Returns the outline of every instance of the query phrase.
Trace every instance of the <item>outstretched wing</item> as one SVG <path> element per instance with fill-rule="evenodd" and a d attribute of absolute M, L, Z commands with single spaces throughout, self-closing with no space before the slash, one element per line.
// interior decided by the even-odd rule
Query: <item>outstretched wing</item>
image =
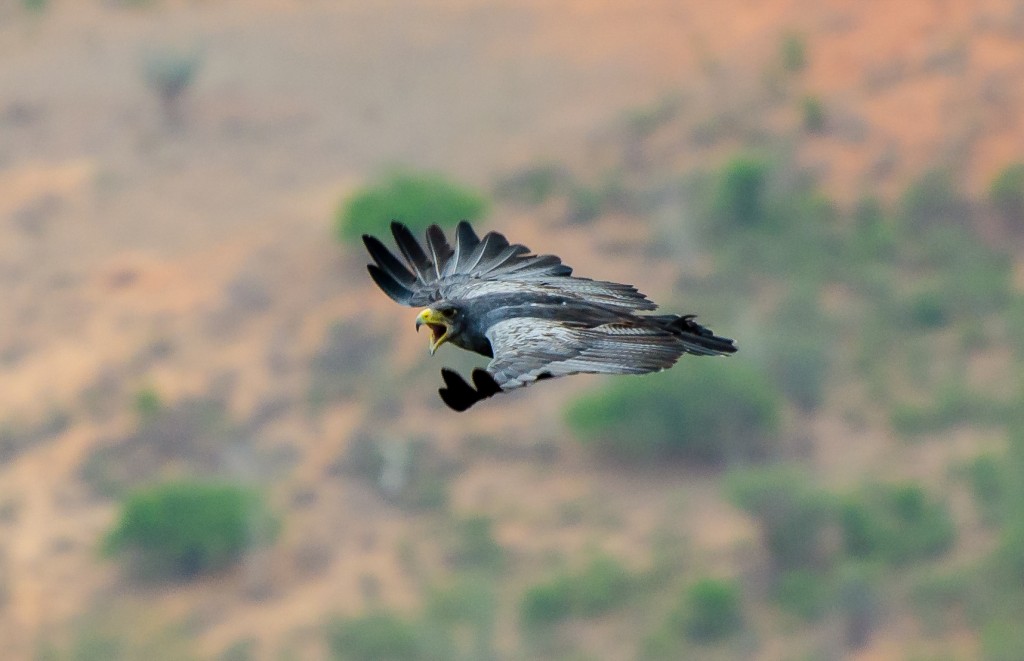
<path fill-rule="evenodd" d="M 523 317 L 517 317 L 498 322 L 486 332 L 495 356 L 486 368 L 502 391 L 523 387 L 539 380 L 579 373 L 642 374 L 661 370 L 672 366 L 688 348 L 670 330 L 627 320 L 590 327 L 563 321 Z"/>
<path fill-rule="evenodd" d="M 729 355 L 737 350 L 732 339 L 718 336 L 694 321 L 692 316 L 667 315 L 660 317 L 628 317 L 595 326 L 583 323 L 524 317 L 511 318 L 497 323 L 486 332 L 495 356 L 485 369 L 474 369 L 469 383 L 451 369 L 441 369 L 445 386 L 438 391 L 444 402 L 455 411 L 464 411 L 477 402 L 499 393 L 526 386 L 537 381 L 578 373 L 641 374 L 662 370 L 672 366 L 682 354 L 713 356 Z"/>
<path fill-rule="evenodd" d="M 432 225 L 426 230 L 426 249 L 421 245 L 406 226 L 395 221 L 390 226 L 402 260 L 394 254 L 376 237 L 364 234 L 363 241 L 375 263 L 367 265 L 370 275 L 379 287 L 395 301 L 407 306 L 423 306 L 442 299 L 469 299 L 485 295 L 519 293 L 554 294 L 579 298 L 609 308 L 627 311 L 654 310 L 657 306 L 631 285 L 594 280 L 572 276 L 572 269 L 554 255 L 534 255 L 522 244 L 511 244 L 501 233 L 489 232 L 481 240 L 467 221 L 462 221 L 457 225 L 454 246 L 449 243 L 440 227 Z"/>

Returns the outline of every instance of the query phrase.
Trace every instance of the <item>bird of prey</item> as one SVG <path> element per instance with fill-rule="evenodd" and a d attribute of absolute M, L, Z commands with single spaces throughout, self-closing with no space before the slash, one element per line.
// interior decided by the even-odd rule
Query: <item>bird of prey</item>
<path fill-rule="evenodd" d="M 737 350 L 733 340 L 718 336 L 695 321 L 693 316 L 638 314 L 658 307 L 633 286 L 573 276 L 571 268 L 554 255 L 535 255 L 523 245 L 510 243 L 501 233 L 489 232 L 481 240 L 467 221 L 461 221 L 456 228 L 454 244 L 450 244 L 441 228 L 434 224 L 426 230 L 425 250 L 406 226 L 393 221 L 391 231 L 404 263 L 377 238 L 363 234 L 363 242 L 375 263 L 367 265 L 374 282 L 392 299 L 405 306 L 425 307 L 416 318 L 416 330 L 425 325 L 431 333 L 429 350 L 432 355 L 445 342 L 492 358 L 486 368 L 472 370 L 472 385 L 451 369 L 441 369 L 445 386 L 438 391 L 444 403 L 461 412 L 483 399 L 546 379 L 579 373 L 640 374 L 669 369 L 684 353 L 705 356 L 729 355 Z"/>

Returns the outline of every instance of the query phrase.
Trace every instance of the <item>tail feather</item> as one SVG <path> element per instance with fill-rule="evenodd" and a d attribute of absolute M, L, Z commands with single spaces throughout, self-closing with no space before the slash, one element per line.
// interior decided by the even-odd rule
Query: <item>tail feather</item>
<path fill-rule="evenodd" d="M 695 320 L 695 315 L 678 316 L 674 315 L 658 315 L 650 318 L 664 324 L 665 328 L 677 335 L 683 342 L 687 352 L 696 355 L 726 355 L 734 353 L 738 350 L 733 339 L 715 335 L 710 329 L 699 324 Z"/>

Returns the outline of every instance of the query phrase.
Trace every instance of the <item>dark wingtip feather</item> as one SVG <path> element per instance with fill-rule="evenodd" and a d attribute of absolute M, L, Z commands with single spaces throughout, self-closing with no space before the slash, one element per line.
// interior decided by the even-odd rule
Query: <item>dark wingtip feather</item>
<path fill-rule="evenodd" d="M 394 279 L 406 286 L 414 284 L 417 278 L 376 238 L 370 235 L 363 235 L 363 242 L 368 252 L 380 268 Z"/>
<path fill-rule="evenodd" d="M 417 277 L 422 281 L 426 281 L 432 269 L 432 265 L 425 252 L 408 227 L 397 221 L 392 221 L 391 226 L 392 234 L 399 249 L 409 264 L 415 269 Z"/>
<path fill-rule="evenodd" d="M 402 304 L 407 304 L 413 293 L 411 290 L 401 284 L 381 268 L 374 264 L 368 264 L 367 268 L 372 278 L 379 288 L 395 301 Z"/>

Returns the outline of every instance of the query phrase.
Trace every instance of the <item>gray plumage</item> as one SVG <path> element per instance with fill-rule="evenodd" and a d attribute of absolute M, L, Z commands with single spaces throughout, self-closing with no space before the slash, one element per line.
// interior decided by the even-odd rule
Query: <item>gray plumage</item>
<path fill-rule="evenodd" d="M 572 276 L 572 269 L 554 255 L 534 255 L 524 245 L 510 244 L 503 235 L 490 231 L 481 240 L 465 220 L 457 225 L 453 247 L 437 224 L 428 227 L 424 249 L 405 225 L 395 222 L 390 227 L 402 259 L 395 256 L 375 237 L 363 235 L 364 243 L 374 262 L 367 267 L 375 283 L 391 298 L 402 305 L 423 307 L 438 345 L 445 341 L 492 358 L 486 369 L 473 371 L 474 388 L 451 370 L 442 370 L 446 386 L 439 393 L 450 407 L 461 411 L 483 398 L 549 378 L 579 373 L 640 374 L 668 369 L 685 353 L 700 355 L 727 355 L 737 351 L 732 339 L 716 336 L 689 316 L 637 314 L 658 308 L 633 286 Z"/>

